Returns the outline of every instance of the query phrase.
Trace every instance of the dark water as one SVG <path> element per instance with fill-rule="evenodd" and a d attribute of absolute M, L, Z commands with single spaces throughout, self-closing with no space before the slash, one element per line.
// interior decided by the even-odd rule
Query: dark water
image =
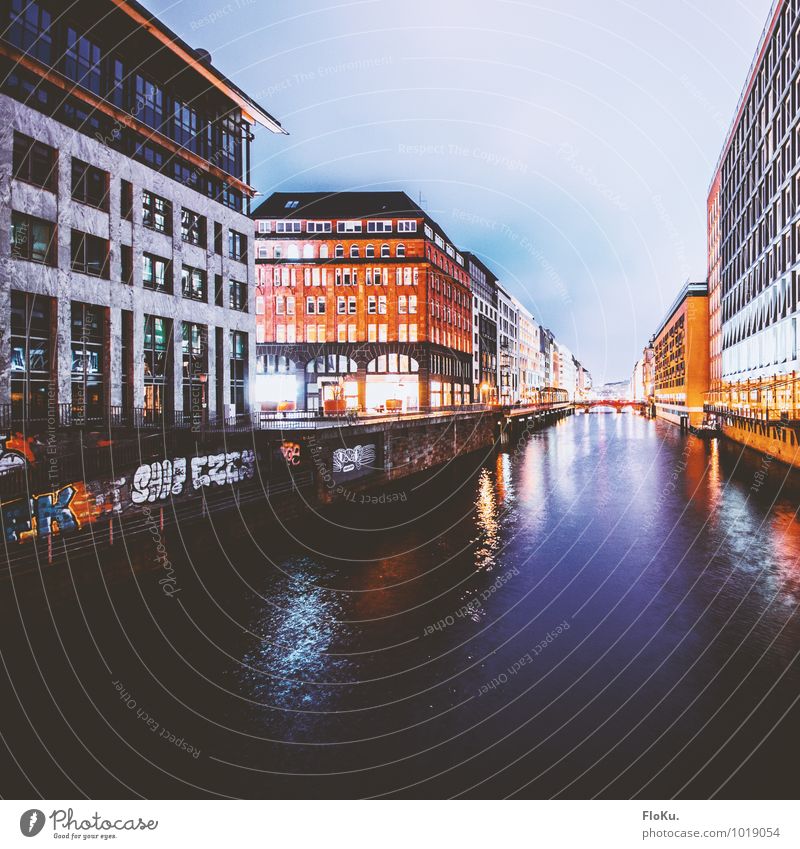
<path fill-rule="evenodd" d="M 473 457 L 413 482 L 385 504 L 346 503 L 331 517 L 306 516 L 290 533 L 275 526 L 266 506 L 165 534 L 178 594 L 167 598 L 151 541 L 133 540 L 115 552 L 3 583 L 3 739 L 9 751 L 0 771 L 2 796 L 319 796 L 616 797 L 797 797 L 798 789 L 800 537 L 797 476 L 778 463 L 681 435 L 673 427 L 627 415 L 585 415 L 535 434 L 504 453 Z"/>

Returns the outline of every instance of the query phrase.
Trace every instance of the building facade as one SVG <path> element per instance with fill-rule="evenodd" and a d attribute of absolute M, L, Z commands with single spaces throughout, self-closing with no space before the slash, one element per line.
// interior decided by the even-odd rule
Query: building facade
<path fill-rule="evenodd" d="M 189 417 L 192 422 L 248 411 L 248 370 L 255 357 L 253 229 L 246 212 L 253 190 L 248 183 L 249 145 L 255 123 L 282 133 L 279 123 L 214 68 L 207 53 L 191 48 L 136 2 L 77 0 L 68 7 L 48 0 L 2 2 L 0 176 L 6 201 L 0 210 L 7 238 L 0 247 L 5 280 L 0 292 L 0 403 L 29 428 L 56 415 L 77 423 L 107 419 Z"/>
<path fill-rule="evenodd" d="M 776 0 L 771 10 L 711 184 L 708 221 L 711 370 L 711 401 L 747 413 L 795 413 L 795 403 L 798 362 L 798 305 L 800 301 L 800 158 L 798 154 L 798 118 L 800 114 L 800 76 L 796 68 L 800 58 L 799 11 L 797 2 Z"/>
<path fill-rule="evenodd" d="M 703 407 L 709 384 L 709 309 L 708 288 L 705 282 L 690 282 L 685 284 L 653 337 L 652 347 L 654 352 L 654 397 L 657 416 L 683 426 L 695 426 L 700 424 L 704 417 Z"/>
<path fill-rule="evenodd" d="M 342 410 L 409 410 L 463 405 L 470 402 L 473 380 L 473 325 L 471 281 L 463 258 L 441 228 L 403 192 L 275 193 L 254 211 L 258 289 L 256 299 L 257 342 L 256 401 L 262 409 Z"/>
<path fill-rule="evenodd" d="M 472 398 L 475 403 L 497 403 L 499 398 L 498 387 L 498 335 L 497 331 L 498 309 L 497 279 L 493 272 L 474 254 L 464 251 L 463 255 L 471 282 L 473 315 L 473 377 Z"/>
<path fill-rule="evenodd" d="M 517 302 L 517 311 L 519 323 L 518 333 L 519 397 L 522 402 L 537 402 L 540 396 L 539 392 L 544 385 L 541 367 L 540 336 L 540 328 L 533 316 L 521 303 Z"/>
<path fill-rule="evenodd" d="M 498 380 L 500 403 L 505 404 L 515 403 L 519 398 L 518 344 L 519 318 L 516 299 L 498 283 Z"/>

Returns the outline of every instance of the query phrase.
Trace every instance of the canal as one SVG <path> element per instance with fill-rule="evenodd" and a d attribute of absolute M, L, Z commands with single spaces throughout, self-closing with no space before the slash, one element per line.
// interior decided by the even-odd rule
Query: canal
<path fill-rule="evenodd" d="M 357 495 L 322 517 L 309 508 L 297 525 L 281 529 L 262 508 L 212 517 L 208 523 L 163 531 L 164 560 L 147 537 L 118 542 L 114 552 L 22 574 L 2 583 L 3 735 L 11 754 L 0 765 L 3 796 L 98 797 L 142 796 L 347 797 L 668 797 L 793 798 L 797 791 L 800 668 L 798 476 L 776 462 L 682 434 L 672 426 L 626 414 L 588 414 L 527 435 L 504 451 L 468 458 L 364 499 Z"/>

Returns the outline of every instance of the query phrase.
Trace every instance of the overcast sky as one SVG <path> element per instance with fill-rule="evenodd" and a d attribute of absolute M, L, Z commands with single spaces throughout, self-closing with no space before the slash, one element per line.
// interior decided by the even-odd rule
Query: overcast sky
<path fill-rule="evenodd" d="M 706 277 L 705 207 L 708 185 L 770 5 L 770 0 L 403 0 L 359 0 L 343 3 L 320 0 L 145 0 L 145 4 L 190 44 L 210 50 L 214 63 L 283 123 L 290 136 L 274 136 L 260 129 L 253 151 L 253 183 L 261 191 L 400 188 L 422 203 L 458 246 L 478 253 L 511 289 L 592 372 L 597 383 L 625 378 L 684 279 Z"/>

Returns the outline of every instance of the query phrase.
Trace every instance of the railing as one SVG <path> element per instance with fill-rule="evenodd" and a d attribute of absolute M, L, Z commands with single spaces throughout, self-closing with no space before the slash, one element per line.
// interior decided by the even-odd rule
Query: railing
<path fill-rule="evenodd" d="M 495 404 L 478 403 L 459 405 L 417 407 L 405 410 L 353 409 L 339 412 L 311 411 L 259 411 L 224 417 L 211 413 L 201 415 L 178 411 L 116 406 L 89 409 L 68 404 L 60 404 L 50 413 L 23 414 L 9 404 L 0 405 L 0 429 L 23 432 L 29 435 L 40 435 L 57 430 L 76 429 L 98 433 L 116 430 L 150 431 L 155 432 L 190 431 L 199 433 L 286 429 L 314 429 L 413 418 L 482 412 L 522 414 L 526 411 L 549 410 L 571 405 L 568 400 L 548 400 L 537 403 Z"/>
<path fill-rule="evenodd" d="M 800 427 L 800 409 L 775 409 L 736 407 L 730 407 L 724 404 L 713 404 L 705 403 L 704 412 L 712 414 L 722 418 L 738 419 L 748 421 L 755 421 L 764 423 L 794 427 Z"/>
<path fill-rule="evenodd" d="M 51 411 L 20 411 L 10 404 L 0 405 L 0 428 L 35 433 L 44 433 L 50 430 L 77 428 L 88 430 L 127 429 L 143 430 L 194 430 L 200 432 L 210 430 L 249 430 L 252 426 L 252 419 L 249 413 L 225 417 L 211 413 L 195 414 L 181 411 L 113 406 L 106 408 L 88 408 L 61 403 Z"/>

